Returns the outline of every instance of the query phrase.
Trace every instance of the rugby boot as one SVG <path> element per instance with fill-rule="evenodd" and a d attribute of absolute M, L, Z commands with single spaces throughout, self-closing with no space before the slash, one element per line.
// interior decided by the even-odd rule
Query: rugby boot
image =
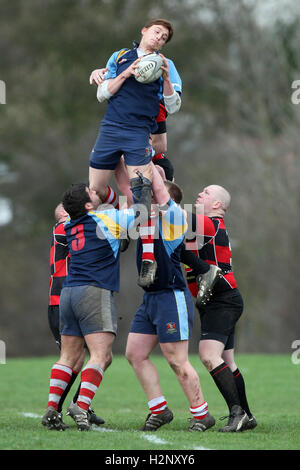
<path fill-rule="evenodd" d="M 249 420 L 247 413 L 238 405 L 234 405 L 230 411 L 230 414 L 228 420 L 227 425 L 219 429 L 219 432 L 239 432 L 245 430 L 245 426 L 246 427 Z"/>
<path fill-rule="evenodd" d="M 46 412 L 42 418 L 42 424 L 46 427 L 51 430 L 63 431 L 69 427 L 62 421 L 62 417 L 61 413 L 57 412 L 52 406 L 49 406 L 46 411 Z"/>
<path fill-rule="evenodd" d="M 152 262 L 145 260 L 142 261 L 142 262 L 140 274 L 137 282 L 139 286 L 143 287 L 147 287 L 151 285 L 154 281 L 157 268 L 157 264 L 156 261 Z"/>
<path fill-rule="evenodd" d="M 215 420 L 213 416 L 208 412 L 206 416 L 202 419 L 198 419 L 192 418 L 191 417 L 189 426 L 188 431 L 198 431 L 203 432 L 212 427 L 215 425 Z"/>
<path fill-rule="evenodd" d="M 166 407 L 162 412 L 158 414 L 154 414 L 150 413 L 147 417 L 144 426 L 140 429 L 143 431 L 155 431 L 163 425 L 169 423 L 173 420 L 173 415 L 172 411 L 168 408 Z"/>
<path fill-rule="evenodd" d="M 88 411 L 81 408 L 75 403 L 71 403 L 69 407 L 68 408 L 66 415 L 70 416 L 73 419 L 77 425 L 79 431 L 88 431 L 90 428 L 89 414 Z"/>
<path fill-rule="evenodd" d="M 247 420 L 243 426 L 242 431 L 246 430 L 250 430 L 255 428 L 257 425 L 258 424 L 256 418 L 253 415 L 249 416 L 248 417 L 248 422 Z"/>
<path fill-rule="evenodd" d="M 196 302 L 196 306 L 199 307 L 207 302 L 212 294 L 213 287 L 214 287 L 218 279 L 221 277 L 222 271 L 219 267 L 214 265 L 210 265 L 210 269 L 206 273 L 202 274 L 197 277 L 198 291 Z"/>
<path fill-rule="evenodd" d="M 88 411 L 89 419 L 90 424 L 101 425 L 105 423 L 105 420 L 101 417 L 97 416 L 94 411 L 90 407 Z"/>

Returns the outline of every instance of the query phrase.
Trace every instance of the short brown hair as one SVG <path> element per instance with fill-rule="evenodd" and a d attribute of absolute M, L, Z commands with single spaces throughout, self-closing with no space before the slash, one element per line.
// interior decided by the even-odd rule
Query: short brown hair
<path fill-rule="evenodd" d="M 76 219 L 81 217 L 87 213 L 85 206 L 86 203 L 91 201 L 89 194 L 87 191 L 88 187 L 87 183 L 83 183 L 73 183 L 67 190 L 63 195 L 62 200 L 63 207 L 70 216 L 71 219 Z"/>
<path fill-rule="evenodd" d="M 183 198 L 183 192 L 182 190 L 176 183 L 166 180 L 164 183 L 169 193 L 171 198 L 175 203 L 180 204 Z"/>
<path fill-rule="evenodd" d="M 170 41 L 172 37 L 174 32 L 174 28 L 172 24 L 172 23 L 165 19 L 160 18 L 156 18 L 156 19 L 149 20 L 144 26 L 146 28 L 148 28 L 154 25 L 161 25 L 168 29 L 169 33 L 168 39 L 167 39 L 166 43 Z"/>

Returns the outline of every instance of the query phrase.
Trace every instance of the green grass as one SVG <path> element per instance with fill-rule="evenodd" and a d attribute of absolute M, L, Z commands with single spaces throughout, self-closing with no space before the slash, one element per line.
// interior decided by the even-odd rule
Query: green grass
<path fill-rule="evenodd" d="M 147 415 L 147 400 L 131 368 L 124 357 L 115 356 L 93 401 L 93 407 L 96 413 L 105 418 L 105 425 L 87 432 L 78 432 L 74 422 L 66 416 L 65 421 L 71 427 L 64 432 L 49 431 L 41 425 L 41 419 L 47 404 L 50 369 L 58 357 L 50 357 L 34 359 L 7 359 L 7 363 L 0 365 L 0 394 L 1 400 L 0 423 L 0 449 L 5 450 L 89 450 L 188 450 L 193 451 L 198 449 L 227 450 L 298 450 L 300 446 L 299 381 L 300 365 L 293 365 L 289 355 L 237 355 L 237 362 L 244 375 L 250 407 L 259 424 L 255 430 L 232 434 L 218 433 L 218 429 L 225 423 L 217 419 L 227 414 L 226 405 L 213 381 L 200 362 L 196 355 L 189 358 L 199 374 L 202 388 L 210 410 L 217 422 L 215 427 L 204 433 L 188 433 L 189 405 L 177 381 L 176 377 L 163 358 L 159 355 L 152 357 L 160 372 L 163 392 L 175 416 L 173 422 L 154 433 L 145 433 L 138 431 Z M 65 402 L 67 407 L 72 397 L 72 393 Z M 71 392 L 76 390 L 78 383 L 76 381 Z"/>

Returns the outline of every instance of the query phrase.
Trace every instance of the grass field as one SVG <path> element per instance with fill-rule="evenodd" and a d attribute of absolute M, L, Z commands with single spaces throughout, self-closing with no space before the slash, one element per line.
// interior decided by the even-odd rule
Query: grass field
<path fill-rule="evenodd" d="M 209 406 L 210 411 L 216 419 L 216 426 L 205 433 L 188 433 L 189 407 L 175 376 L 161 356 L 154 356 L 154 361 L 160 372 L 163 391 L 175 416 L 172 422 L 154 433 L 145 433 L 138 431 L 147 415 L 147 401 L 139 384 L 131 368 L 124 357 L 115 356 L 93 401 L 93 409 L 106 420 L 105 424 L 88 432 L 78 432 L 74 422 L 68 416 L 63 419 L 71 427 L 64 432 L 49 431 L 41 425 L 41 418 L 47 405 L 50 368 L 58 357 L 52 357 L 29 359 L 7 359 L 6 364 L 0 365 L 0 394 L 1 400 L 0 423 L 0 450 L 90 450 L 180 450 L 184 451 L 211 450 L 300 450 L 299 381 L 300 365 L 293 365 L 289 355 L 237 355 L 237 362 L 245 377 L 249 404 L 259 424 L 255 430 L 232 434 L 219 433 L 217 429 L 225 423 L 217 419 L 227 414 L 226 405 L 208 373 L 207 373 L 196 355 L 189 358 L 199 374 L 204 394 Z M 76 381 L 65 404 L 66 408 L 78 385 Z"/>

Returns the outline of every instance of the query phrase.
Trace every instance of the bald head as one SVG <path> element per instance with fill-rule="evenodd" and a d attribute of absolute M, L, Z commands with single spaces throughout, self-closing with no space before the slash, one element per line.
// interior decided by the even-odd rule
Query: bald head
<path fill-rule="evenodd" d="M 228 209 L 230 205 L 231 197 L 229 193 L 226 189 L 221 186 L 217 185 L 211 185 L 206 187 L 203 191 L 199 193 L 197 199 L 195 203 L 195 207 L 200 206 L 204 209 L 204 215 L 211 216 L 218 216 L 222 217 Z"/>
<path fill-rule="evenodd" d="M 229 208 L 231 200 L 231 197 L 229 193 L 224 187 L 217 185 L 211 185 L 207 188 L 210 188 L 214 195 L 216 199 L 217 200 L 221 202 L 223 210 L 225 211 Z"/>
<path fill-rule="evenodd" d="M 55 209 L 54 214 L 56 222 L 60 222 L 66 220 L 67 216 L 68 218 L 68 213 L 66 212 L 62 203 L 59 203 Z"/>

